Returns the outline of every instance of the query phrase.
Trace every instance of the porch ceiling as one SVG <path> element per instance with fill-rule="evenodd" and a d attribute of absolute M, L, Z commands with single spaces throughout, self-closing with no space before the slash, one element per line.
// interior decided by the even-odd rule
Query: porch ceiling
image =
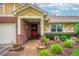
<path fill-rule="evenodd" d="M 38 18 L 34 19 L 36 18 L 27 18 L 29 19 L 25 19 L 29 22 L 40 22 L 40 19 Z"/>

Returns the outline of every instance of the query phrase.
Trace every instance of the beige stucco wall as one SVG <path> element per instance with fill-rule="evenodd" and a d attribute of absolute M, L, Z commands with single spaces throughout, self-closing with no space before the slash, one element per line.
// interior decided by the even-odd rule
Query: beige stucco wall
<path fill-rule="evenodd" d="M 16 10 L 17 10 L 23 7 L 23 6 L 17 3 L 15 4 L 16 8 L 15 6 Z"/>
<path fill-rule="evenodd" d="M 49 30 L 49 23 L 46 21 L 44 21 L 44 32 L 49 32 L 50 28 Z"/>
<path fill-rule="evenodd" d="M 41 16 L 42 14 L 36 10 L 30 7 L 27 9 L 23 10 L 20 12 L 19 13 L 20 17 L 21 15 L 24 16 Z M 5 14 L 8 15 L 14 15 L 12 13 L 14 10 L 14 3 L 5 3 Z M 15 10 L 17 10 L 23 7 L 24 6 L 18 3 L 15 3 Z M 0 8 L 0 14 L 4 13 L 3 12 L 3 8 Z M 22 13 L 22 11 L 23 11 L 23 12 Z"/>
<path fill-rule="evenodd" d="M 8 15 L 12 14 L 13 8 L 13 3 L 6 3 L 5 6 L 5 14 L 9 14 Z"/>
<path fill-rule="evenodd" d="M 14 15 L 12 13 L 13 11 L 21 8 L 22 7 L 23 7 L 21 4 L 17 3 L 15 3 L 15 10 L 14 7 L 14 3 L 5 3 L 5 9 L 4 7 L 5 10 L 4 11 L 6 15 Z M 3 7 L 0 7 L 0 15 L 3 14 Z"/>
<path fill-rule="evenodd" d="M 36 10 L 30 7 L 27 9 L 23 10 L 18 13 L 19 16 L 42 16 L 42 14 Z M 22 13 L 22 11 L 23 11 L 23 12 Z"/>
<path fill-rule="evenodd" d="M 4 8 L 0 7 L 0 16 L 3 12 L 3 9 Z"/>
<path fill-rule="evenodd" d="M 63 31 L 66 32 L 73 32 L 73 30 L 74 24 L 70 23 L 71 24 L 67 23 L 63 25 L 65 26 L 64 27 Z"/>
<path fill-rule="evenodd" d="M 41 16 L 42 14 L 36 10 L 32 9 L 34 8 L 29 7 L 28 9 L 22 10 L 20 14 L 18 15 L 27 16 Z M 14 10 L 14 3 L 5 3 L 5 10 L 4 10 L 6 15 L 14 15 L 12 13 Z M 23 7 L 24 6 L 18 3 L 15 3 L 15 10 L 17 10 Z M 1 6 L 0 8 L 0 14 L 4 13 L 3 12 L 3 8 Z M 23 12 L 22 13 L 22 11 L 23 11 Z"/>

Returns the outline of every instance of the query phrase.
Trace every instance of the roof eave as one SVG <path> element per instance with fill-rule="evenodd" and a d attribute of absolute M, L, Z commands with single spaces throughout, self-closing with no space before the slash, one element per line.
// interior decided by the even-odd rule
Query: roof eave
<path fill-rule="evenodd" d="M 23 7 L 18 10 L 17 10 L 11 13 L 16 13 L 15 15 L 18 15 L 16 14 L 22 10 L 26 8 L 31 7 L 41 12 L 41 14 L 42 12 L 44 16 L 47 16 L 47 12 L 44 11 L 39 8 L 39 9 L 35 7 L 30 4 L 27 5 L 29 6 L 24 6 L 24 8 Z"/>

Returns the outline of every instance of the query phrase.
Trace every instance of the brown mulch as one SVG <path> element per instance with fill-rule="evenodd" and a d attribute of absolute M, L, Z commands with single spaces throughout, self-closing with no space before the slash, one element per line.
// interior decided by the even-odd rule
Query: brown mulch
<path fill-rule="evenodd" d="M 66 48 L 63 46 L 63 42 L 58 43 L 61 45 L 63 49 L 64 49 L 62 53 L 54 55 L 55 56 L 70 56 L 74 49 L 79 48 L 79 44 L 74 45 L 72 48 Z M 48 44 L 48 48 L 46 49 L 49 49 L 53 43 L 51 39 L 49 46 Z"/>

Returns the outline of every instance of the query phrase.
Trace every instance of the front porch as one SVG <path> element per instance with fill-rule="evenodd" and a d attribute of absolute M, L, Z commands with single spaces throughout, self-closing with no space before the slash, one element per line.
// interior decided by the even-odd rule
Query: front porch
<path fill-rule="evenodd" d="M 42 35 L 44 35 L 44 21 L 47 16 L 47 13 L 40 9 L 36 7 L 29 4 L 29 6 L 28 4 L 26 8 L 26 6 L 23 8 L 15 11 L 14 14 L 16 11 L 16 14 L 15 14 L 17 17 L 17 30 L 16 28 L 17 32 L 16 34 L 17 34 L 16 44 L 24 44 L 28 39 L 37 38 L 38 38 Z"/>
<path fill-rule="evenodd" d="M 24 34 L 24 33 L 28 35 L 25 36 L 29 39 L 38 39 L 41 35 L 41 19 L 39 18 L 21 18 L 21 23 L 22 21 L 21 26 L 22 24 L 21 29 L 22 27 L 21 31 L 23 31 L 20 33 Z M 26 32 L 27 33 L 25 33 L 25 32 Z"/>
<path fill-rule="evenodd" d="M 17 25 L 18 28 L 17 29 L 18 33 L 17 33 L 19 37 L 18 36 L 17 44 L 24 44 L 27 40 L 32 39 L 37 39 L 42 35 L 44 35 L 44 27 L 43 29 L 44 25 L 44 19 L 41 17 L 19 17 L 18 20 L 18 24 L 17 22 L 18 26 Z"/>

